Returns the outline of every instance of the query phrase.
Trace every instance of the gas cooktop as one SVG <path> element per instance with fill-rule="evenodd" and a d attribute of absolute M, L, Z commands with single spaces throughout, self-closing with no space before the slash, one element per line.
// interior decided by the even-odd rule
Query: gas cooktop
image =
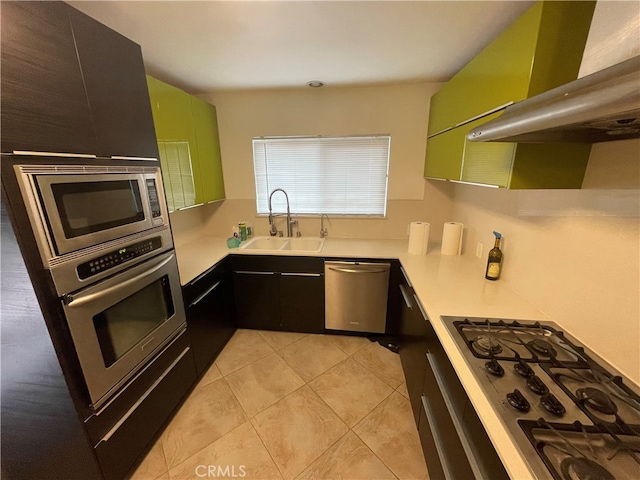
<path fill-rule="evenodd" d="M 563 331 L 555 323 L 463 317 L 442 317 L 473 373 L 527 462 L 533 475 L 541 479 L 571 480 L 580 479 L 640 479 L 640 389 Z"/>

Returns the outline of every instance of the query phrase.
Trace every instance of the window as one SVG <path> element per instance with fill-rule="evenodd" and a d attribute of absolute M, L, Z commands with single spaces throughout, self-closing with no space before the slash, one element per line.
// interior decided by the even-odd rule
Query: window
<path fill-rule="evenodd" d="M 292 213 L 301 214 L 360 215 L 382 217 L 386 214 L 387 187 L 390 141 L 390 136 L 374 136 L 326 137 L 278 137 L 253 139 L 254 165 L 256 185 L 257 214 L 269 214 L 268 197 L 274 189 L 281 188 L 287 192 Z M 273 212 L 281 213 L 286 211 L 285 195 L 277 192 L 272 199 Z"/>

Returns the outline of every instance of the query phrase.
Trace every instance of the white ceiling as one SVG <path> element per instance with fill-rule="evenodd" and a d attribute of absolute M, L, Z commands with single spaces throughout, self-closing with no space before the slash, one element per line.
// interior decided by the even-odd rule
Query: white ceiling
<path fill-rule="evenodd" d="M 446 81 L 528 8 L 533 4 L 533 0 L 507 1 L 227 1 L 69 1 L 72 5 L 141 45 L 147 72 L 193 93 L 207 93 L 221 90 L 304 87 L 309 80 L 323 80 L 329 86 L 353 86 L 430 81 Z"/>

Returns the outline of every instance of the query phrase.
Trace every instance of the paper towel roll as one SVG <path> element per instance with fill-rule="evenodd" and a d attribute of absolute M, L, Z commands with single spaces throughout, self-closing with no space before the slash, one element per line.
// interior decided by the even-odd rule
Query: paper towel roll
<path fill-rule="evenodd" d="M 427 255 L 430 224 L 425 222 L 411 222 L 409 230 L 409 238 L 408 253 L 415 255 Z"/>
<path fill-rule="evenodd" d="M 442 255 L 460 255 L 462 242 L 463 228 L 463 224 L 456 222 L 446 222 L 444 225 L 442 240 L 441 251 Z"/>

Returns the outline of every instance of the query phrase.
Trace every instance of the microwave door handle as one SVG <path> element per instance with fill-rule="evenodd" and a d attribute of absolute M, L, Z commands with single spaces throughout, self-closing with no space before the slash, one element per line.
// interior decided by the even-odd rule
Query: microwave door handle
<path fill-rule="evenodd" d="M 65 302 L 67 306 L 72 308 L 79 307 L 104 297 L 109 296 L 116 292 L 127 288 L 137 283 L 154 274 L 168 264 L 172 260 L 173 256 L 170 256 L 165 259 L 153 267 L 134 277 L 126 280 L 118 284 L 99 291 L 76 298 L 72 295 L 67 295 L 65 298 Z"/>

